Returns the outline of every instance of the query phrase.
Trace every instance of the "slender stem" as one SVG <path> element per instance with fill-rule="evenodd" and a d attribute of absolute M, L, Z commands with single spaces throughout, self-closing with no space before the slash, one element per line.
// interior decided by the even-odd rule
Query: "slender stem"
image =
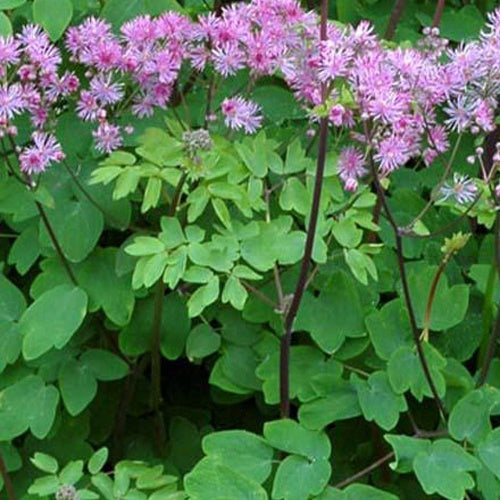
<path fill-rule="evenodd" d="M 277 304 L 271 299 L 266 295 L 256 288 L 251 285 L 245 281 L 240 279 L 241 284 L 251 293 L 260 300 L 273 308 L 273 309 L 278 310 L 279 308 L 279 304 Z"/>
<path fill-rule="evenodd" d="M 387 40 L 391 40 L 394 36 L 397 26 L 400 20 L 405 6 L 406 0 L 396 0 L 384 37 Z"/>
<path fill-rule="evenodd" d="M 152 409 L 155 415 L 155 420 L 156 442 L 160 456 L 163 455 L 166 436 L 165 426 L 161 409 L 162 400 L 161 381 L 162 377 L 161 368 L 161 330 L 163 306 L 163 301 L 165 294 L 165 286 L 161 277 L 156 283 L 154 299 L 154 309 L 152 333 L 151 368 L 151 383 Z M 187 176 L 186 172 L 183 172 L 178 182 L 167 214 L 172 217 L 175 216 L 182 194 L 183 187 Z"/>
<path fill-rule="evenodd" d="M 395 457 L 395 452 L 389 452 L 365 468 L 351 476 L 345 479 L 334 485 L 335 488 L 342 488 L 349 485 L 363 477 L 376 469 L 390 460 Z M 445 437 L 449 435 L 446 429 L 434 431 L 419 430 L 418 427 L 416 431 L 412 437 L 421 439 L 428 438 Z"/>
<path fill-rule="evenodd" d="M 441 21 L 441 19 L 444 9 L 446 0 L 438 0 L 432 24 L 432 27 L 438 27 Z"/>
<path fill-rule="evenodd" d="M 482 365 L 479 378 L 477 384 L 479 386 L 483 385 L 487 379 L 490 368 L 495 355 L 497 344 L 500 338 L 500 304 L 499 304 L 495 323 L 491 334 L 486 352 L 484 363 Z M 499 201 L 494 194 L 495 204 L 497 209 L 495 229 L 495 236 L 494 240 L 495 244 L 494 255 L 494 262 L 498 276 L 500 277 L 500 199 Z"/>
<path fill-rule="evenodd" d="M 433 278 L 430 289 L 424 315 L 424 320 L 423 322 L 424 326 L 421 338 L 422 341 L 429 341 L 429 335 L 430 323 L 433 301 L 434 303 L 435 294 L 441 277 L 448 263 L 451 256 L 449 253 L 443 259 L 438 268 Z"/>
<path fill-rule="evenodd" d="M 281 341 L 280 350 L 280 410 L 282 418 L 290 417 L 289 369 L 291 341 L 294 322 L 307 284 L 307 278 L 315 237 L 319 213 L 322 186 L 323 182 L 326 156 L 328 133 L 328 118 L 324 117 L 320 122 L 319 145 L 316 174 L 310 217 L 305 246 L 304 255 L 301 263 L 299 275 L 291 303 L 284 320 L 284 334 Z M 322 0 L 321 7 L 320 41 L 327 40 L 327 26 L 328 0 Z M 323 85 L 323 97 L 326 97 L 326 90 Z"/>
<path fill-rule="evenodd" d="M 152 339 L 151 366 L 151 379 L 152 409 L 155 415 L 155 425 L 156 443 L 160 457 L 163 453 L 163 450 L 166 437 L 165 427 L 161 410 L 162 397 L 161 390 L 161 353 L 160 349 L 161 339 L 161 330 L 163 303 L 165 292 L 165 287 L 162 279 L 159 279 L 156 284 L 154 299 L 153 334 Z"/>
<path fill-rule="evenodd" d="M 2 478 L 4 483 L 5 491 L 9 500 L 17 500 L 17 496 L 15 492 L 11 478 L 9 474 L 3 457 L 0 452 L 0 474 Z"/>
<path fill-rule="evenodd" d="M 393 230 L 396 242 L 396 251 L 404 298 L 410 321 L 414 342 L 417 350 L 417 354 L 425 377 L 427 381 L 439 412 L 442 419 L 445 420 L 445 410 L 438 393 L 427 362 L 420 339 L 420 335 L 411 298 L 404 259 L 402 238 L 396 221 L 393 216 L 386 199 L 385 194 L 379 180 L 377 171 L 371 153 L 368 156 L 375 186 L 381 200 L 383 208 L 389 223 Z M 367 139 L 369 136 L 368 131 L 365 125 L 365 132 Z"/>
<path fill-rule="evenodd" d="M 344 480 L 334 485 L 334 487 L 339 489 L 349 485 L 376 469 L 387 462 L 394 458 L 395 454 L 394 452 L 390 452 L 371 464 L 369 466 L 355 474 Z"/>
<path fill-rule="evenodd" d="M 47 216 L 42 204 L 35 200 L 35 205 L 44 225 L 55 248 L 61 262 L 66 272 L 72 283 L 78 287 L 78 283 L 72 270 L 64 254 L 54 231 Z M 36 185 L 27 172 L 24 175 L 24 179 L 17 174 L 7 154 L 4 152 L 3 156 L 8 167 L 8 168 L 18 181 L 25 185 L 31 191 Z M 11 136 L 9 137 L 13 150 L 15 151 L 16 146 Z"/>
<path fill-rule="evenodd" d="M 72 283 L 76 286 L 78 286 L 78 283 L 74 274 L 66 258 L 60 245 L 56 235 L 51 225 L 44 208 L 37 200 L 35 202 L 37 209 L 53 245 L 66 272 Z"/>
<path fill-rule="evenodd" d="M 446 166 L 443 174 L 435 189 L 434 188 L 434 193 L 439 193 L 440 189 L 444 184 L 451 170 L 455 159 L 458 152 L 462 137 L 462 133 L 458 137 Z M 415 225 L 417 221 L 421 220 L 423 217 L 432 206 L 435 200 L 432 195 L 430 199 L 427 203 L 417 216 L 410 222 L 407 227 L 411 228 Z"/>
<path fill-rule="evenodd" d="M 63 164 L 67 171 L 76 185 L 91 204 L 95 206 L 100 212 L 118 227 L 120 228 L 122 227 L 122 223 L 116 219 L 113 215 L 106 211 L 94 198 L 85 188 L 78 178 L 78 177 L 73 170 L 64 159 Z"/>
<path fill-rule="evenodd" d="M 275 264 L 273 270 L 275 284 L 277 296 L 278 298 L 278 306 L 280 311 L 283 312 L 285 311 L 285 300 L 281 279 L 280 273 L 277 264 Z"/>
<path fill-rule="evenodd" d="M 409 230 L 409 225 L 405 228 L 400 228 L 400 232 L 406 237 L 414 238 L 419 239 L 426 239 L 435 237 L 443 234 L 452 229 L 459 223 L 466 218 L 477 203 L 480 199 L 482 193 L 480 192 L 475 198 L 465 211 L 461 213 L 458 217 L 449 223 L 434 231 L 430 233 L 426 234 L 419 234 L 415 233 L 411 230 Z"/>
<path fill-rule="evenodd" d="M 482 366 L 479 378 L 477 384 L 478 387 L 485 383 L 493 360 L 498 342 L 500 338 L 500 306 L 499 304 L 496 319 L 490 339 L 486 353 L 485 360 Z"/>

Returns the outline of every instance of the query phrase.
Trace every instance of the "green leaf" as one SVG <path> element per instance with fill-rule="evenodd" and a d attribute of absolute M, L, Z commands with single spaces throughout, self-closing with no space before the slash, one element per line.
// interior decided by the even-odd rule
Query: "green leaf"
<path fill-rule="evenodd" d="M 33 458 L 30 459 L 34 466 L 40 470 L 49 474 L 54 474 L 58 472 L 59 466 L 57 460 L 53 457 L 44 453 L 36 452 Z"/>
<path fill-rule="evenodd" d="M 164 298 L 161 322 L 161 348 L 163 355 L 170 359 L 177 359 L 183 351 L 186 339 L 190 329 L 190 324 L 186 314 L 186 307 L 181 298 L 174 293 L 171 293 Z M 147 352 L 151 348 L 154 310 L 154 296 L 147 299 L 139 301 L 136 306 L 130 323 L 119 333 L 119 348 L 125 354 L 131 356 L 138 356 Z"/>
<path fill-rule="evenodd" d="M 188 311 L 189 317 L 196 317 L 209 305 L 216 301 L 219 295 L 219 276 L 213 276 L 207 284 L 197 289 L 191 296 L 188 302 Z"/>
<path fill-rule="evenodd" d="M 367 380 L 363 380 L 356 376 L 352 376 L 352 382 L 357 391 L 361 409 L 366 420 L 370 421 L 374 421 L 383 429 L 387 431 L 393 429 L 399 421 L 399 414 L 407 409 L 407 405 L 403 396 L 395 393 L 389 383 L 388 377 L 385 372 L 379 371 L 371 374 Z"/>
<path fill-rule="evenodd" d="M 0 273 L 0 321 L 17 321 L 26 309 L 26 301 L 21 291 L 4 276 Z"/>
<path fill-rule="evenodd" d="M 109 351 L 100 349 L 89 349 L 84 352 L 80 358 L 80 362 L 85 366 L 86 366 L 96 379 L 104 381 L 118 380 L 126 376 L 128 372 L 128 364 L 116 355 Z"/>
<path fill-rule="evenodd" d="M 316 500 L 398 500 L 398 497 L 390 493 L 365 484 L 352 484 L 341 490 L 332 487 L 328 487 L 323 494 L 316 498 Z"/>
<path fill-rule="evenodd" d="M 363 319 L 363 312 L 358 291 L 352 278 L 343 272 L 335 272 L 332 277 L 331 285 L 316 298 L 311 294 L 305 294 L 294 326 L 295 330 L 304 330 L 310 332 L 311 336 L 318 346 L 327 353 L 331 354 L 339 349 L 347 336 L 352 337 L 364 336 L 365 330 Z M 333 316 L 336 321 L 330 321 Z"/>
<path fill-rule="evenodd" d="M 185 13 L 183 7 L 175 0 L 145 0 L 146 10 L 149 14 L 155 16 L 168 11 L 172 11 L 176 12 Z"/>
<path fill-rule="evenodd" d="M 23 355 L 26 360 L 31 360 L 37 358 L 54 347 L 60 349 L 65 346 L 72 336 L 80 326 L 85 316 L 87 308 L 87 296 L 84 291 L 79 288 L 66 285 L 60 285 L 42 294 L 25 312 L 20 319 L 19 324 L 20 331 L 23 336 Z"/>
<path fill-rule="evenodd" d="M 301 119 L 305 117 L 305 113 L 298 104 L 292 93 L 287 89 L 273 85 L 262 85 L 255 88 L 252 94 L 252 100 L 261 106 L 264 115 L 273 122 L 280 123 L 286 120 Z"/>
<path fill-rule="evenodd" d="M 85 259 L 95 247 L 103 230 L 104 225 L 104 221 L 102 213 L 86 199 L 79 200 L 63 199 L 57 199 L 55 209 L 47 209 L 47 216 L 65 256 L 72 262 L 79 262 Z M 40 242 L 42 246 L 53 247 L 52 241 L 49 236 L 46 228 L 42 221 L 40 221 L 39 229 L 40 235 Z"/>
<path fill-rule="evenodd" d="M 178 295 L 174 293 L 170 293 L 164 299 L 162 316 L 165 316 L 166 327 L 161 331 L 160 346 L 161 352 L 167 359 L 172 360 L 178 359 L 182 355 L 190 329 L 191 323 L 188 314 L 188 310 L 185 301 Z"/>
<path fill-rule="evenodd" d="M 427 494 L 437 493 L 450 500 L 463 500 L 466 490 L 474 488 L 474 481 L 472 477 L 468 472 L 480 469 L 482 464 L 474 457 L 466 452 L 461 446 L 447 439 L 441 439 L 434 442 L 427 451 L 422 451 L 417 454 L 414 460 L 414 471 L 422 487 Z"/>
<path fill-rule="evenodd" d="M 449 418 L 448 425 L 449 431 L 451 436 L 458 441 L 468 440 L 475 445 L 491 431 L 490 415 L 494 407 L 500 404 L 500 391 L 488 386 L 470 392 L 457 402 L 452 411 Z"/>
<path fill-rule="evenodd" d="M 58 478 L 55 476 L 44 476 L 36 479 L 33 483 L 28 489 L 28 493 L 32 495 L 37 495 L 40 497 L 44 497 L 48 495 L 55 494 L 59 488 L 60 484 Z"/>
<path fill-rule="evenodd" d="M 108 0 L 100 14 L 115 27 L 119 27 L 125 22 L 137 16 L 146 12 L 145 0 L 128 0 L 125 5 L 122 0 Z"/>
<path fill-rule="evenodd" d="M 38 228 L 35 224 L 25 229 L 15 240 L 10 250 L 8 260 L 9 264 L 14 264 L 19 274 L 24 275 L 36 261 L 40 254 L 40 250 Z"/>
<path fill-rule="evenodd" d="M 363 235 L 363 231 L 357 227 L 353 218 L 344 217 L 334 222 L 332 226 L 332 232 L 335 238 L 340 245 L 347 248 L 353 248 L 357 247 L 360 243 L 362 239 Z"/>
<path fill-rule="evenodd" d="M 402 304 L 401 299 L 395 299 L 383 305 L 381 309 L 369 315 L 364 319 L 374 348 L 378 356 L 383 360 L 387 360 L 391 357 L 392 353 L 400 347 L 412 344 L 412 335 L 408 315 Z"/>
<path fill-rule="evenodd" d="M 52 41 L 56 41 L 61 37 L 71 20 L 73 13 L 73 3 L 69 0 L 35 0 L 33 4 L 33 14 L 35 22 L 41 25 L 48 33 Z"/>
<path fill-rule="evenodd" d="M 159 235 L 159 239 L 162 241 L 167 249 L 172 249 L 186 242 L 186 238 L 184 234 L 183 230 L 179 221 L 176 217 L 161 217 L 161 225 L 162 231 Z"/>
<path fill-rule="evenodd" d="M 81 479 L 83 475 L 83 467 L 84 463 L 83 460 L 70 461 L 59 473 L 59 479 L 62 484 L 69 485 L 73 485 Z"/>
<path fill-rule="evenodd" d="M 331 474 L 331 467 L 329 461 L 323 459 L 311 461 L 301 456 L 294 455 L 290 455 L 283 460 L 279 466 L 273 483 L 272 498 L 277 500 L 281 499 L 290 500 L 302 500 L 318 494 L 322 491 L 328 482 Z"/>
<path fill-rule="evenodd" d="M 268 497 L 265 490 L 255 481 L 246 477 L 239 473 L 209 457 L 205 457 L 184 478 L 184 485 L 186 492 L 190 497 L 199 500 L 231 499 L 252 500 L 267 500 Z"/>
<path fill-rule="evenodd" d="M 159 239 L 154 237 L 146 236 L 137 236 L 132 244 L 127 246 L 125 250 L 127 254 L 134 256 L 140 256 L 153 255 L 165 251 L 165 246 L 163 242 Z"/>
<path fill-rule="evenodd" d="M 273 447 L 291 454 L 300 455 L 312 461 L 329 458 L 331 451 L 331 445 L 328 436 L 323 432 L 309 430 L 293 420 L 289 419 L 283 419 L 264 423 L 264 435 L 267 440 Z"/>
<path fill-rule="evenodd" d="M 480 458 L 492 473 L 496 475 L 497 479 L 500 479 L 500 428 L 497 428 L 488 434 L 484 440 L 479 443 L 477 450 Z"/>
<path fill-rule="evenodd" d="M 27 0 L 0 0 L 0 9 L 3 10 L 7 10 L 16 8 L 26 3 Z"/>
<path fill-rule="evenodd" d="M 106 447 L 102 447 L 93 454 L 90 458 L 88 462 L 88 469 L 90 474 L 94 475 L 101 471 L 107 461 L 108 457 L 108 450 Z"/>
<path fill-rule="evenodd" d="M 261 484 L 269 477 L 272 467 L 273 450 L 261 437 L 249 432 L 240 430 L 228 430 L 209 434 L 203 438 L 202 445 L 203 450 L 208 457 L 213 460 L 228 467 L 244 476 Z"/>
<path fill-rule="evenodd" d="M 223 303 L 230 303 L 234 308 L 238 310 L 242 310 L 245 304 L 248 297 L 248 293 L 246 289 L 236 277 L 230 276 L 227 280 L 222 293 L 221 299 Z"/>
<path fill-rule="evenodd" d="M 301 406 L 299 410 L 299 420 L 306 428 L 316 430 L 322 429 L 332 422 L 352 418 L 362 414 L 361 409 L 359 405 L 357 393 L 354 387 L 348 382 L 344 380 L 339 380 L 330 385 L 330 389 L 327 396 L 316 399 Z"/>
<path fill-rule="evenodd" d="M 455 285 L 449 288 L 447 278 L 444 273 L 440 279 L 436 289 L 432 305 L 430 322 L 429 326 L 431 330 L 441 331 L 452 327 L 462 322 L 467 311 L 469 300 L 469 286 L 464 284 Z M 418 265 L 409 272 L 408 280 L 418 326 L 420 328 L 424 328 L 424 317 L 432 282 L 438 266 Z"/>
<path fill-rule="evenodd" d="M 20 334 L 18 324 L 14 323 L 0 321 L 0 373 L 5 369 L 6 365 L 15 363 L 21 353 L 22 345 L 22 338 Z"/>
<path fill-rule="evenodd" d="M 13 31 L 12 29 L 12 25 L 9 18 L 2 12 L 0 12 L 0 36 L 5 38 L 5 37 L 11 36 Z"/>
<path fill-rule="evenodd" d="M 46 386 L 40 376 L 29 375 L 3 390 L 0 400 L 0 441 L 7 441 L 21 435 L 29 428 L 38 439 L 44 439 L 49 432 L 53 424 L 59 400 L 59 393 L 53 385 Z M 26 401 L 36 401 L 36 405 L 27 405 Z"/>
<path fill-rule="evenodd" d="M 395 453 L 395 461 L 389 464 L 392 469 L 400 473 L 407 473 L 413 471 L 413 461 L 417 454 L 430 451 L 431 441 L 426 439 L 422 439 L 414 438 L 402 435 L 392 435 L 388 434 L 383 437 L 393 448 Z"/>
<path fill-rule="evenodd" d="M 129 276 L 118 276 L 115 270 L 115 264 L 117 257 L 117 250 L 114 248 L 98 248 L 81 264 L 76 267 L 75 271 L 78 283 L 88 293 L 89 299 L 89 310 L 94 311 L 101 308 L 109 319 L 118 325 L 126 325 L 130 320 L 134 306 L 135 300 L 134 294 L 131 288 Z"/>
<path fill-rule="evenodd" d="M 393 352 L 387 366 L 387 371 L 391 385 L 395 392 L 401 394 L 410 389 L 412 393 L 418 401 L 422 401 L 424 396 L 433 397 L 432 392 L 423 371 L 422 367 L 415 349 L 408 346 L 402 346 Z M 446 360 L 428 343 L 423 343 L 422 345 L 428 364 L 431 376 L 435 384 L 438 395 L 442 397 L 446 390 L 446 385 L 442 371 L 446 364 Z"/>
<path fill-rule="evenodd" d="M 335 378 L 340 379 L 342 372 L 342 366 L 334 360 L 327 360 L 320 350 L 312 346 L 300 345 L 302 346 L 292 346 L 290 352 L 289 389 L 291 398 L 298 397 L 300 401 L 310 401 L 318 396 L 314 383 L 315 379 L 323 374 L 328 374 Z M 279 348 L 271 352 L 267 351 L 264 361 L 259 365 L 256 371 L 256 375 L 265 382 L 263 384 L 263 389 L 265 400 L 268 404 L 278 404 L 280 399 L 279 392 L 279 373 L 280 357 Z"/>
<path fill-rule="evenodd" d="M 189 332 L 186 342 L 186 354 L 189 360 L 201 359 L 210 355 L 219 350 L 221 343 L 220 335 L 213 330 L 209 325 L 203 324 L 199 324 Z"/>
<path fill-rule="evenodd" d="M 86 365 L 73 359 L 69 359 L 60 369 L 58 380 L 63 401 L 70 415 L 74 416 L 79 414 L 87 407 L 97 394 L 97 383 L 93 374 Z"/>
<path fill-rule="evenodd" d="M 297 231 L 290 232 L 293 220 L 288 216 L 281 216 L 268 223 L 258 223 L 259 233 L 244 240 L 241 246 L 241 256 L 252 266 L 260 271 L 266 271 L 272 269 L 276 262 L 286 265 L 293 264 L 299 261 L 302 256 L 304 247 L 305 234 Z"/>

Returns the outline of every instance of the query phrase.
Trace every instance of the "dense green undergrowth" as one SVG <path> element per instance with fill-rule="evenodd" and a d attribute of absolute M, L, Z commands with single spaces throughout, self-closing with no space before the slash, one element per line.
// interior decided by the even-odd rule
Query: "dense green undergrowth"
<path fill-rule="evenodd" d="M 91 126 L 77 118 L 73 105 L 60 108 L 56 133 L 67 159 L 38 176 L 36 190 L 30 190 L 15 176 L 17 157 L 3 139 L 0 172 L 0 470 L 1 498 L 200 500 L 278 499 L 375 500 L 434 498 L 500 498 L 500 430 L 494 425 L 500 409 L 500 362 L 490 341 L 500 301 L 495 253 L 498 249 L 497 210 L 486 193 L 470 209 L 436 196 L 435 187 L 442 183 L 443 167 L 438 161 L 428 168 L 412 163 L 383 181 L 387 204 L 403 236 L 399 253 L 391 221 L 384 214 L 373 183 L 363 184 L 353 193 L 344 190 L 336 169 L 341 147 L 349 144 L 349 134 L 331 129 L 316 233 L 308 282 L 295 322 L 289 362 L 290 414 L 283 419 L 283 396 L 280 392 L 280 343 L 304 254 L 317 165 L 318 135 L 307 132 L 315 126 L 279 77 L 266 77 L 254 83 L 245 69 L 218 84 L 213 96 L 206 88 L 214 79 L 211 71 L 196 75 L 182 67 L 175 105 L 140 121 L 125 111 L 119 124 L 135 126 L 120 149 L 106 156 L 94 151 Z M 116 28 L 136 15 L 174 10 L 196 17 L 215 8 L 205 1 L 147 0 L 0 0 L 0 33 L 6 36 L 28 22 L 38 22 L 56 42 L 67 27 L 93 14 L 107 19 Z M 211 147 L 192 152 L 186 145 L 186 129 L 206 129 L 207 95 L 215 112 L 226 98 L 249 85 L 248 96 L 261 106 L 265 126 L 253 136 L 228 131 L 220 120 L 209 124 Z M 447 2 L 440 22 L 441 34 L 453 43 L 476 38 L 494 1 L 460 2 Z M 329 16 L 345 24 L 368 18 L 383 36 L 395 2 L 383 0 L 338 0 L 329 4 Z M 435 2 L 408 0 L 389 46 L 415 44 L 434 17 Z M 469 172 L 467 160 L 477 145 L 473 136 L 450 137 L 457 150 L 443 154 L 444 164 L 453 156 L 454 172 Z M 430 387 L 417 350 L 400 269 L 403 261 L 421 348 L 437 393 Z M 29 123 L 18 119 L 19 137 L 28 137 Z"/>

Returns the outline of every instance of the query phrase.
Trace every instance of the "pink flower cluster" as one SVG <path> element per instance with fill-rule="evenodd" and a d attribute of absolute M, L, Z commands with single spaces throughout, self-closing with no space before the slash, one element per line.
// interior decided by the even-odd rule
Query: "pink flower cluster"
<path fill-rule="evenodd" d="M 59 49 L 51 43 L 48 37 L 38 26 L 28 26 L 16 37 L 0 38 L 0 77 L 3 82 L 0 87 L 0 138 L 11 138 L 17 135 L 17 129 L 13 123 L 14 116 L 27 113 L 35 130 L 32 137 L 32 145 L 22 151 L 19 158 L 21 170 L 29 174 L 45 170 L 50 163 L 60 161 L 65 157 L 54 135 L 46 131 L 54 128 L 61 102 L 78 89 L 79 80 L 72 72 L 59 72 L 62 59 Z"/>
<path fill-rule="evenodd" d="M 311 121 L 327 116 L 332 127 L 342 127 L 350 131 L 351 143 L 340 153 L 339 174 L 347 189 L 355 190 L 361 177 L 367 172 L 364 150 L 370 149 L 381 175 L 386 175 L 413 159 L 422 159 L 428 165 L 449 149 L 449 135 L 454 132 L 487 133 L 493 129 L 500 92 L 500 9 L 490 15 L 488 23 L 479 40 L 450 49 L 436 29 L 424 29 L 425 37 L 414 47 L 386 48 L 366 21 L 355 27 L 329 24 L 326 41 L 320 42 L 318 17 L 313 13 L 304 11 L 297 0 L 253 0 L 224 8 L 219 16 L 208 14 L 195 21 L 170 11 L 156 18 L 141 16 L 123 25 L 118 35 L 104 20 L 91 18 L 67 30 L 65 42 L 71 61 L 80 68 L 81 81 L 71 72 L 60 73 L 61 53 L 38 27 L 28 26 L 16 37 L 0 38 L 0 127 L 0 135 L 15 135 L 14 116 L 28 112 L 34 129 L 31 144 L 20 154 L 21 168 L 28 172 L 39 172 L 64 156 L 53 135 L 54 125 L 60 108 L 75 100 L 77 114 L 83 120 L 95 123 L 94 136 L 97 150 L 107 153 L 121 146 L 126 128 L 119 127 L 117 119 L 128 107 L 137 118 L 151 115 L 155 108 L 167 108 L 183 66 L 200 73 L 209 67 L 221 78 L 227 78 L 244 69 L 249 70 L 251 83 L 265 75 L 280 76 L 294 93 L 298 101 L 309 110 Z M 234 95 L 223 100 L 220 110 L 228 127 L 254 133 L 263 121 L 259 106 L 241 95 Z"/>

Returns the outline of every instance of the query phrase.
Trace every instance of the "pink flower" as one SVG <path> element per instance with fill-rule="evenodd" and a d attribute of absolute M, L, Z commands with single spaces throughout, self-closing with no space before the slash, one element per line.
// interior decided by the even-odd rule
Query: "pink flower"
<path fill-rule="evenodd" d="M 62 151 L 61 147 L 54 136 L 43 132 L 34 132 L 32 136 L 33 145 L 23 150 L 19 156 L 20 166 L 20 170 L 30 175 L 34 173 L 42 173 L 53 162 L 58 162 L 64 159 L 65 155 Z"/>
<path fill-rule="evenodd" d="M 226 126 L 236 130 L 243 128 L 248 133 L 254 133 L 261 124 L 262 120 L 262 116 L 259 115 L 260 107 L 256 104 L 250 101 L 248 101 L 239 96 L 232 98 L 228 98 L 224 100 L 221 106 L 222 113 L 224 114 Z"/>
<path fill-rule="evenodd" d="M 350 146 L 343 149 L 339 156 L 338 165 L 338 170 L 339 176 L 342 180 L 346 189 L 350 191 L 355 191 L 358 186 L 358 178 L 367 173 L 367 169 L 365 167 L 365 163 L 363 153 L 355 147 Z"/>
<path fill-rule="evenodd" d="M 98 75 L 93 78 L 90 83 L 90 92 L 98 101 L 104 105 L 108 105 L 116 103 L 122 99 L 124 95 L 122 88 L 122 84 L 112 82 L 112 76 L 108 74 L 109 75 Z"/>
<path fill-rule="evenodd" d="M 6 121 L 12 119 L 17 114 L 22 113 L 25 103 L 23 97 L 23 90 L 21 84 L 15 83 L 11 85 L 3 84 L 0 88 L 0 120 Z"/>
<path fill-rule="evenodd" d="M 102 121 L 96 131 L 93 132 L 93 136 L 96 141 L 96 149 L 100 151 L 105 153 L 109 153 L 118 148 L 123 144 L 123 140 L 120 134 L 120 127 L 116 125 L 113 125 L 106 121 Z"/>
<path fill-rule="evenodd" d="M 408 145 L 405 140 L 400 137 L 393 135 L 380 140 L 376 148 L 376 153 L 373 158 L 378 162 L 379 162 L 381 171 L 384 175 L 391 172 L 406 163 L 410 157 L 408 147 Z"/>

